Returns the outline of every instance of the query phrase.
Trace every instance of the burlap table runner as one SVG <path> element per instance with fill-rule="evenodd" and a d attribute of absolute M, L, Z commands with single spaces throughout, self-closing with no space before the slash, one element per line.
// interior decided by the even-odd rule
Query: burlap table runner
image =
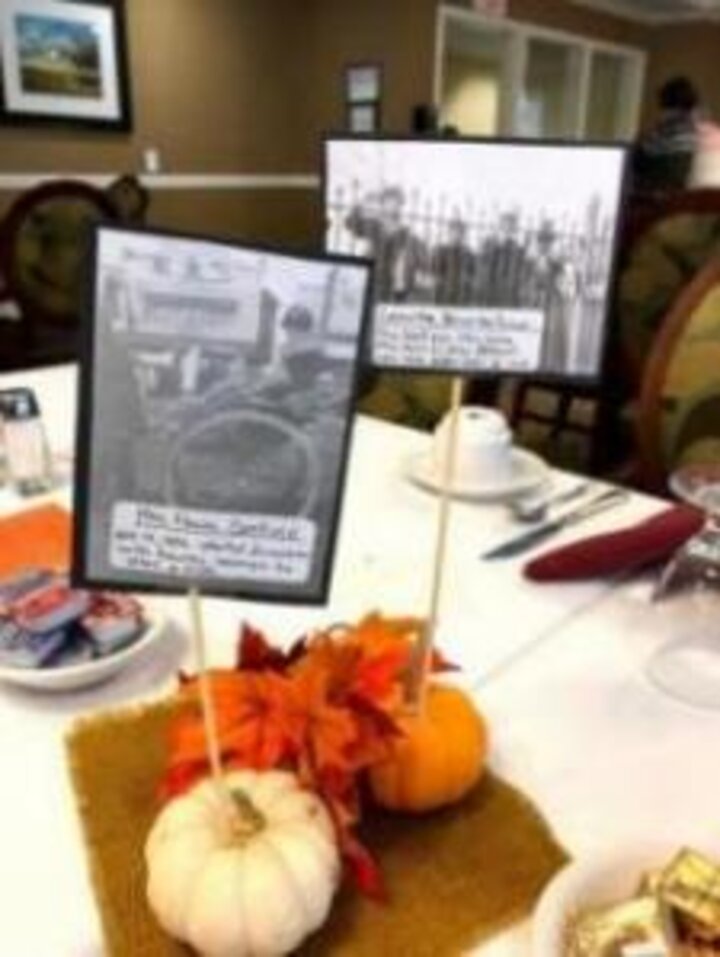
<path fill-rule="evenodd" d="M 374 813 L 363 836 L 382 864 L 392 899 L 387 907 L 364 900 L 348 888 L 340 894 L 329 923 L 301 952 L 313 957 L 447 957 L 458 955 L 530 912 L 539 892 L 567 858 L 530 802 L 498 777 L 488 774 L 473 794 L 459 807 L 420 819 Z M 84 831 L 95 893 L 102 920 L 108 957 L 187 957 L 189 950 L 168 939 L 158 928 L 146 905 L 143 843 L 158 809 L 155 792 L 165 761 L 165 730 L 173 705 L 168 703 L 81 721 L 68 738 L 70 767 Z"/>

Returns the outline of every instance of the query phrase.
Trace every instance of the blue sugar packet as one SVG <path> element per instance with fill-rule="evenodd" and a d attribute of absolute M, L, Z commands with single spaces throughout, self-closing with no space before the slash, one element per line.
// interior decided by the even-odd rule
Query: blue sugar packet
<path fill-rule="evenodd" d="M 69 629 L 68 639 L 52 657 L 44 663 L 43 667 L 53 669 L 74 667 L 89 663 L 98 657 L 95 647 L 81 626 L 77 625 Z"/>
<path fill-rule="evenodd" d="M 69 635 L 67 629 L 60 629 L 45 633 L 31 632 L 11 620 L 3 619 L 0 623 L 0 667 L 27 669 L 41 668 L 67 643 Z"/>

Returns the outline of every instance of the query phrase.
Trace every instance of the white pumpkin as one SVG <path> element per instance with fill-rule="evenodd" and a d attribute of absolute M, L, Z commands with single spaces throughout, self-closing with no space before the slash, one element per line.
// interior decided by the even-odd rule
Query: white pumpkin
<path fill-rule="evenodd" d="M 145 849 L 148 877 L 147 893 L 150 906 L 164 930 L 208 957 L 271 957 L 292 952 L 327 919 L 340 876 L 340 861 L 330 815 L 318 797 L 302 788 L 294 774 L 280 771 L 259 772 L 242 771 L 227 774 L 224 782 L 235 799 L 231 803 L 214 782 L 207 779 L 165 807 L 150 832 Z"/>

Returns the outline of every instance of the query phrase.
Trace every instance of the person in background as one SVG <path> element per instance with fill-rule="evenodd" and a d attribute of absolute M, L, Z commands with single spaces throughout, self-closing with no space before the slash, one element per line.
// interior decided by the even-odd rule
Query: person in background
<path fill-rule="evenodd" d="M 702 112 L 700 96 L 692 81 L 682 75 L 671 79 L 662 86 L 658 94 L 659 118 L 655 126 L 640 141 L 635 150 L 633 161 L 634 188 L 641 192 L 650 192 L 683 189 L 688 180 L 698 139 L 698 123 L 702 117 Z"/>
<path fill-rule="evenodd" d="M 486 241 L 480 251 L 479 272 L 479 289 L 484 305 L 496 307 L 514 308 L 522 305 L 522 291 L 525 283 L 529 265 L 528 253 L 521 238 L 519 213 L 515 210 L 507 210 L 501 214 L 497 233 Z"/>
<path fill-rule="evenodd" d="M 282 376 L 283 384 L 294 391 L 307 390 L 313 388 L 320 373 L 328 366 L 323 351 L 323 337 L 317 328 L 317 323 L 312 311 L 303 305 L 295 304 L 287 309 L 281 321 L 281 326 L 284 332 L 284 339 L 281 349 Z"/>
<path fill-rule="evenodd" d="M 537 237 L 537 249 L 532 265 L 532 278 L 530 292 L 530 307 L 543 311 L 544 321 L 541 354 L 541 366 L 544 372 L 559 373 L 567 370 L 568 365 L 571 327 L 579 301 L 579 280 L 572 265 L 561 250 L 555 228 L 549 220 L 541 224 Z"/>
<path fill-rule="evenodd" d="M 434 270 L 436 277 L 435 302 L 446 305 L 462 305 L 470 303 L 477 287 L 477 258 L 469 243 L 467 222 L 457 214 L 449 221 L 447 229 L 447 240 L 436 249 L 435 256 Z"/>
<path fill-rule="evenodd" d="M 423 245 L 404 222 L 405 193 L 400 187 L 389 186 L 376 193 L 369 194 L 349 214 L 346 221 L 346 227 L 352 234 L 367 241 L 370 255 L 375 262 L 374 281 L 375 301 L 382 303 L 399 303 L 408 301 L 411 291 L 418 287 L 418 275 L 421 271 L 424 255 Z"/>

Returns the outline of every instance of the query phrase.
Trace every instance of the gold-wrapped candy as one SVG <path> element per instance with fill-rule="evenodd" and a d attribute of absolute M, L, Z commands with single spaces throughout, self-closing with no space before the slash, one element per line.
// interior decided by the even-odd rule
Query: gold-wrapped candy
<path fill-rule="evenodd" d="M 677 911 L 685 918 L 689 918 L 699 927 L 703 928 L 703 939 L 712 939 L 720 936 L 720 867 L 702 855 L 694 851 L 685 849 L 679 853 L 662 874 L 658 890 L 658 894 L 665 903 Z"/>
<path fill-rule="evenodd" d="M 613 906 L 588 912 L 577 920 L 571 930 L 567 957 L 625 957 L 626 950 L 633 944 L 650 944 L 654 946 L 653 957 L 673 957 L 674 932 L 665 907 L 657 897 L 648 895 Z"/>
<path fill-rule="evenodd" d="M 664 872 L 660 869 L 645 872 L 641 877 L 635 897 L 641 897 L 657 895 L 660 887 L 660 883 Z"/>

